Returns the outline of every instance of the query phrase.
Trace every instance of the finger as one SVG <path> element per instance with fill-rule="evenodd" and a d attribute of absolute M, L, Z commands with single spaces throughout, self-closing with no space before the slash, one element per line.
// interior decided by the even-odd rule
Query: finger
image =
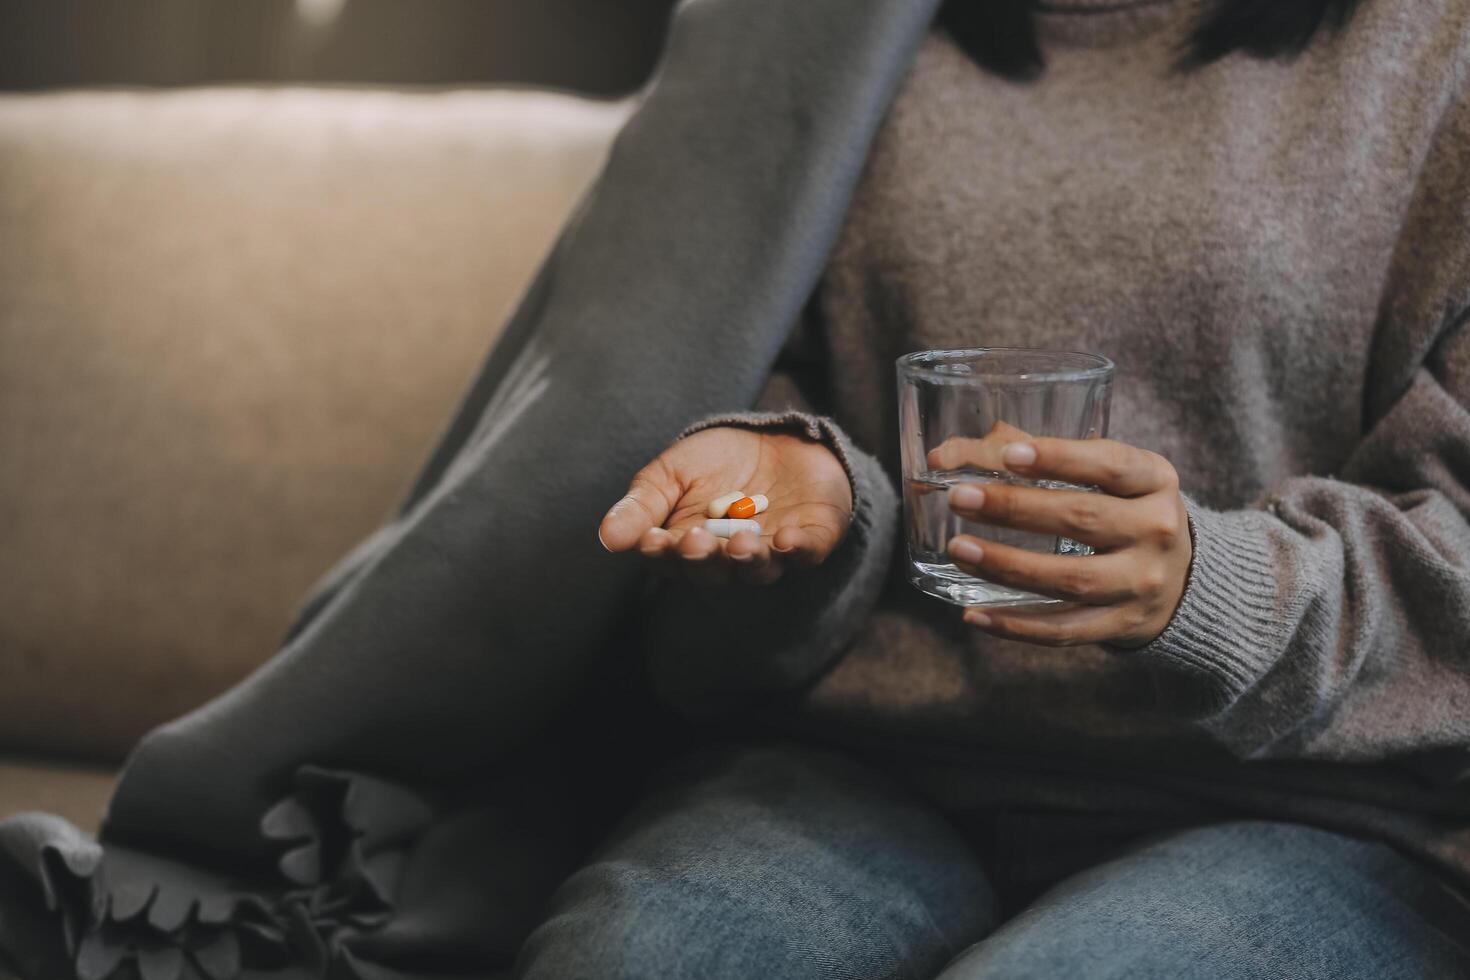
<path fill-rule="evenodd" d="M 949 541 L 948 554 L 960 570 L 979 578 L 1053 598 L 1093 605 L 1112 604 L 1138 598 L 1142 586 L 1134 581 L 1135 556 L 1123 553 L 1090 556 L 1043 554 L 976 538 L 970 535 L 959 535 Z"/>
<path fill-rule="evenodd" d="M 968 520 L 996 526 L 1063 536 L 1105 549 L 1123 547 L 1138 538 L 1133 501 L 1100 493 L 1021 486 L 998 482 L 957 484 L 948 491 L 949 506 L 954 513 Z"/>
<path fill-rule="evenodd" d="M 1070 646 L 1105 642 L 1120 631 L 1123 615 L 1118 607 L 1077 606 L 1073 607 L 1046 607 L 1030 609 L 1000 608 L 971 608 L 963 614 L 964 622 L 997 637 L 1048 646 Z"/>
<path fill-rule="evenodd" d="M 720 552 L 721 539 L 700 527 L 693 527 L 686 530 L 678 539 L 676 549 L 678 556 L 687 561 L 703 561 Z"/>
<path fill-rule="evenodd" d="M 648 568 L 657 575 L 666 578 L 678 577 L 680 573 L 677 552 L 677 535 L 663 528 L 651 528 L 639 538 L 638 549 Z"/>
<path fill-rule="evenodd" d="M 763 585 L 772 583 L 780 577 L 782 570 L 781 563 L 773 561 L 769 542 L 752 531 L 741 531 L 728 540 L 724 554 L 730 563 L 735 580 L 746 584 Z"/>
<path fill-rule="evenodd" d="M 823 562 L 835 546 L 837 535 L 831 529 L 819 524 L 793 525 L 780 528 L 772 538 L 772 550 L 784 560 L 803 566 L 814 566 Z"/>
<path fill-rule="evenodd" d="M 681 568 L 688 579 L 698 584 L 713 585 L 728 584 L 732 575 L 722 553 L 722 540 L 699 527 L 689 529 L 679 540 L 677 550 Z"/>
<path fill-rule="evenodd" d="M 662 526 L 678 501 L 682 492 L 672 470 L 661 456 L 639 471 L 632 479 L 628 492 L 610 508 L 599 525 L 598 538 L 607 550 L 615 552 L 625 551 L 635 546 L 644 532 L 650 528 Z"/>
<path fill-rule="evenodd" d="M 748 530 L 742 530 L 733 535 L 725 542 L 724 553 L 726 559 L 730 561 L 737 577 L 742 570 L 764 560 L 768 563 L 770 554 L 769 544 L 759 533 Z"/>
<path fill-rule="evenodd" d="M 1033 479 L 1048 478 L 1073 483 L 1096 486 L 1110 494 L 1123 497 L 1136 497 L 1178 486 L 1177 474 L 1171 464 L 1159 454 L 1111 439 L 1064 439 L 1043 437 L 1010 444 L 1001 454 L 1007 470 Z"/>
<path fill-rule="evenodd" d="M 769 552 L 769 545 L 757 532 L 750 530 L 740 530 L 728 539 L 725 550 L 727 556 L 733 560 L 744 561 Z"/>
<path fill-rule="evenodd" d="M 638 550 L 643 557 L 652 560 L 661 559 L 669 556 L 676 551 L 678 539 L 672 532 L 661 527 L 651 527 L 642 534 L 638 541 Z"/>

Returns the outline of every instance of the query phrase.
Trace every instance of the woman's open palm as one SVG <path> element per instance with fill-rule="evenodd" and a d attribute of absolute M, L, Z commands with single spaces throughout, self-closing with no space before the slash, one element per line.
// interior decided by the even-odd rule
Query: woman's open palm
<path fill-rule="evenodd" d="M 810 565 L 822 562 L 840 543 L 851 520 L 853 502 L 848 476 L 835 454 L 823 444 L 798 435 L 725 426 L 702 430 L 674 443 L 634 476 L 627 494 L 610 508 L 599 528 L 599 540 L 613 553 L 636 549 L 661 571 L 711 583 L 738 581 L 767 584 L 779 578 L 788 563 Z M 762 532 L 740 531 L 726 541 L 705 530 L 706 509 L 712 498 L 736 490 L 768 497 L 768 509 L 756 517 Z"/>

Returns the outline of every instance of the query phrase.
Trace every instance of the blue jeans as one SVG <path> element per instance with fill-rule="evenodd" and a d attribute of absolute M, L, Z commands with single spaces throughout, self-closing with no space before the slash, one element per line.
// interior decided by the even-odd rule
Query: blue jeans
<path fill-rule="evenodd" d="M 992 884 L 970 845 L 944 817 L 855 760 L 813 749 L 778 744 L 692 760 L 633 813 L 584 867 L 556 892 L 549 915 L 524 944 L 514 975 L 529 980 L 731 980 L 869 978 L 972 980 L 981 978 L 1110 978 L 1189 980 L 1470 978 L 1470 906 L 1425 870 L 1384 845 L 1293 824 L 1235 821 L 1149 835 L 1055 885 L 1018 914 L 1002 922 Z"/>

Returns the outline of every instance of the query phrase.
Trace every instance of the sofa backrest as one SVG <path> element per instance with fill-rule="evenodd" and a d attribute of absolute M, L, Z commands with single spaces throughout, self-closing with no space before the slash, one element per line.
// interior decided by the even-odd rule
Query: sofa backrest
<path fill-rule="evenodd" d="M 36 750 L 104 760 L 120 758 L 142 732 L 225 689 L 274 652 L 294 610 L 316 577 L 391 512 L 579 195 L 597 171 L 631 106 L 534 91 L 395 92 L 370 90 L 210 89 L 173 92 L 80 92 L 0 97 L 0 750 Z"/>

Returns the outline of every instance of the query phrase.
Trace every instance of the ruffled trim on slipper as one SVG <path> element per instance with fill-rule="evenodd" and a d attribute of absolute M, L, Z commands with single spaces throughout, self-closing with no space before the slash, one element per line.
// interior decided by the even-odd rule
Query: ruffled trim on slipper
<path fill-rule="evenodd" d="M 237 980 L 242 969 L 306 968 L 316 976 L 359 980 L 364 974 L 342 941 L 380 927 L 389 918 L 409 846 L 437 815 L 433 803 L 415 792 L 373 776 L 308 766 L 297 770 L 291 792 L 268 810 L 260 822 L 262 836 L 285 847 L 278 861 L 279 879 L 260 882 L 238 881 L 110 843 L 99 845 L 63 819 L 44 814 L 22 814 L 0 822 L 0 861 L 7 861 L 36 883 L 47 911 L 57 916 L 65 951 L 79 980 Z"/>

